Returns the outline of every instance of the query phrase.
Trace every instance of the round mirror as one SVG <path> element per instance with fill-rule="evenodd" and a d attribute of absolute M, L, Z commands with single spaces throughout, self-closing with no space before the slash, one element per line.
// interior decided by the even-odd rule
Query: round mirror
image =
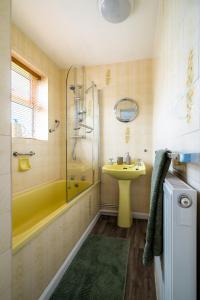
<path fill-rule="evenodd" d="M 114 109 L 117 120 L 118 120 L 121 122 L 128 122 L 132 121 L 137 117 L 138 113 L 138 106 L 136 102 L 132 99 L 128 98 L 124 98 L 120 100 L 115 104 L 115 105 Z"/>

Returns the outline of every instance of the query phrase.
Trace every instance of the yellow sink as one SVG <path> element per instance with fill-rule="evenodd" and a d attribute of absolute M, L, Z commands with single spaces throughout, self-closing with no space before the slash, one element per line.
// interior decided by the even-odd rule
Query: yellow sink
<path fill-rule="evenodd" d="M 145 165 L 143 162 L 138 163 L 133 161 L 131 165 L 122 164 L 124 165 L 118 165 L 115 163 L 111 165 L 108 164 L 104 165 L 102 169 L 103 173 L 107 174 L 117 179 L 122 180 L 131 180 L 136 178 L 142 175 L 144 175 L 146 174 L 146 170 Z"/>
<path fill-rule="evenodd" d="M 142 161 L 136 162 L 138 161 L 133 161 L 131 165 L 127 165 L 125 164 L 121 165 L 117 165 L 116 163 L 111 165 L 107 164 L 103 166 L 102 171 L 102 172 L 111 176 L 117 179 L 118 179 L 119 189 L 119 200 L 118 221 L 118 226 L 120 227 L 127 228 L 131 227 L 132 223 L 131 197 L 131 180 L 135 179 L 140 176 L 146 174 L 146 170 L 145 165 Z"/>

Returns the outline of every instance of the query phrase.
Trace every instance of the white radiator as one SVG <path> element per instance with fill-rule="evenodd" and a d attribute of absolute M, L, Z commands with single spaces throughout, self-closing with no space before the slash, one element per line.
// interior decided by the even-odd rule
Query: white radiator
<path fill-rule="evenodd" d="M 196 223 L 197 201 L 197 192 L 178 178 L 170 174 L 166 178 L 164 185 L 164 244 L 163 257 L 155 257 L 155 275 L 157 298 L 159 300 L 196 300 Z"/>

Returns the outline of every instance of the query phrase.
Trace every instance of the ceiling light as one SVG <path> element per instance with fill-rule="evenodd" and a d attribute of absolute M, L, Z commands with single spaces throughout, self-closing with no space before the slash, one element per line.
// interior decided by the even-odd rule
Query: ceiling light
<path fill-rule="evenodd" d="M 119 23 L 127 19 L 130 14 L 131 10 L 131 5 L 129 1 L 130 0 L 99 0 L 99 8 L 102 16 L 108 21 L 112 23 Z"/>

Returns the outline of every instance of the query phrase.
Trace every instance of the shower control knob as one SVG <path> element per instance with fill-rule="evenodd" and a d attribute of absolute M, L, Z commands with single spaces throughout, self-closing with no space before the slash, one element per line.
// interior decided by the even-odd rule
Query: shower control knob
<path fill-rule="evenodd" d="M 183 208 L 188 208 L 192 205 L 192 201 L 188 196 L 182 195 L 179 199 L 179 205 Z"/>

